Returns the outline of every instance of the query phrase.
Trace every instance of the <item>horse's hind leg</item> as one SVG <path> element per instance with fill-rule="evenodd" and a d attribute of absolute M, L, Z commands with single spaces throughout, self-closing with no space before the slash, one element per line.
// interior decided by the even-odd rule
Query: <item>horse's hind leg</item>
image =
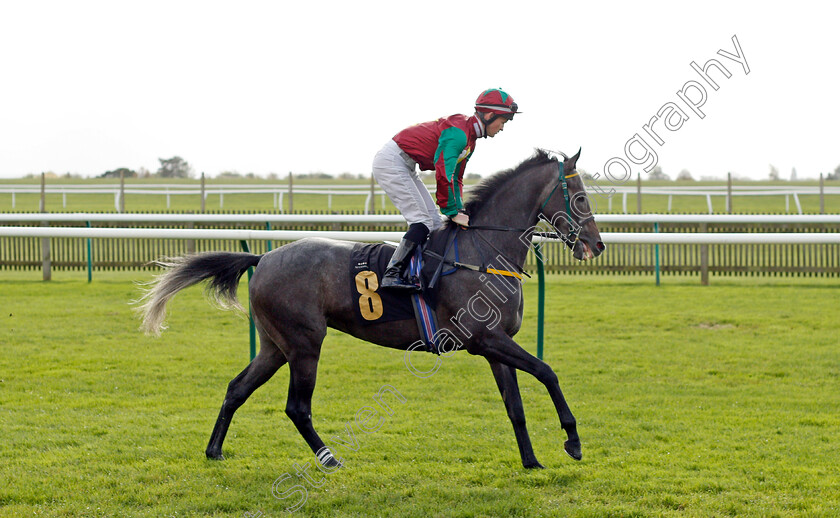
<path fill-rule="evenodd" d="M 314 453 L 318 456 L 318 462 L 327 467 L 336 467 L 342 465 L 335 458 L 314 429 L 311 418 L 311 401 L 315 386 L 319 356 L 319 351 L 313 351 L 308 354 L 297 354 L 290 362 L 290 382 L 286 409 L 286 413 Z"/>
<path fill-rule="evenodd" d="M 524 468 L 543 468 L 535 456 L 526 426 L 525 416 L 515 371 L 512 367 L 496 362 L 488 360 L 514 430 Z"/>
<path fill-rule="evenodd" d="M 206 457 L 223 461 L 222 446 L 233 416 L 236 411 L 248 398 L 252 393 L 274 375 L 279 368 L 287 362 L 286 355 L 272 342 L 261 335 L 261 349 L 252 362 L 237 376 L 229 383 L 226 395 L 206 450 Z"/>

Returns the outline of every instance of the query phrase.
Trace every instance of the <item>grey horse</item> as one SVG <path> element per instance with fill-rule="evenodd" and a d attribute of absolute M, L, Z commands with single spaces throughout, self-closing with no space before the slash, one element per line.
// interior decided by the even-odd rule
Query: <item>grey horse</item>
<path fill-rule="evenodd" d="M 580 461 L 582 454 L 576 423 L 552 369 L 512 340 L 522 324 L 523 299 L 520 281 L 491 272 L 521 272 L 539 219 L 547 220 L 565 240 L 577 260 L 591 259 L 605 251 L 575 164 L 581 152 L 563 161 L 540 149 L 517 167 L 488 177 L 472 190 L 466 209 L 470 215 L 470 228 L 460 231 L 473 239 L 459 239 L 459 263 L 483 266 L 482 273 L 464 268 L 438 279 L 437 320 L 452 329 L 451 348 L 464 349 L 471 354 L 483 356 L 489 363 L 514 430 L 524 468 L 541 468 L 530 443 L 515 370 L 526 371 L 546 386 L 567 436 L 563 449 L 573 458 Z M 206 451 L 207 458 L 222 460 L 222 445 L 235 411 L 284 364 L 289 363 L 290 379 L 285 412 L 325 468 L 341 466 L 312 426 L 311 404 L 322 343 L 328 326 L 377 345 L 408 351 L 421 337 L 415 320 L 401 320 L 366 326 L 360 324 L 354 314 L 348 266 L 354 243 L 310 237 L 288 244 L 263 255 L 229 252 L 209 252 L 172 259 L 160 264 L 166 268 L 140 300 L 144 331 L 158 335 L 163 327 L 166 303 L 180 290 L 208 279 L 207 289 L 224 305 L 239 307 L 235 293 L 242 273 L 255 266 L 249 289 L 250 303 L 261 347 L 253 361 L 230 382 Z M 486 294 L 481 310 L 475 297 L 480 292 Z M 488 322 L 491 301 L 496 315 Z"/>

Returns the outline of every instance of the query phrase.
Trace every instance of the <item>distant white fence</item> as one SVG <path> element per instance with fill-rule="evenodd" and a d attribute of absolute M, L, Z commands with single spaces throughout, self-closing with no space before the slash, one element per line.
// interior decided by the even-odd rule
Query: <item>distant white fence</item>
<path fill-rule="evenodd" d="M 163 222 L 182 223 L 186 222 L 205 223 L 243 223 L 264 222 L 294 224 L 317 223 L 396 224 L 406 223 L 404 217 L 398 214 L 384 215 L 329 215 L 307 214 L 130 214 L 96 213 L 0 213 L 0 222 L 111 222 L 115 223 L 126 222 Z"/>
<path fill-rule="evenodd" d="M 102 194 L 113 195 L 115 209 L 120 212 L 121 200 L 126 195 L 142 195 L 165 196 L 167 209 L 171 207 L 171 196 L 201 196 L 205 202 L 210 195 L 219 195 L 219 208 L 224 208 L 224 195 L 256 194 L 273 195 L 273 207 L 282 211 L 284 195 L 291 193 L 321 195 L 327 196 L 328 211 L 332 209 L 332 196 L 365 196 L 364 207 L 369 208 L 374 195 L 380 195 L 381 206 L 385 208 L 385 193 L 379 189 L 368 189 L 363 186 L 296 186 L 292 188 L 280 185 L 248 186 L 237 185 L 217 186 L 203 189 L 188 185 L 182 186 L 172 186 L 144 185 L 140 187 L 99 187 L 63 185 L 46 187 L 43 194 L 62 194 L 62 207 L 67 208 L 67 194 Z M 12 208 L 17 208 L 16 194 L 41 194 L 41 187 L 28 185 L 0 186 L 0 193 L 11 194 Z"/>
<path fill-rule="evenodd" d="M 364 206 L 366 213 L 370 210 L 374 197 L 379 196 L 382 209 L 386 206 L 386 194 L 376 185 L 331 185 L 305 184 L 295 185 L 273 184 L 212 184 L 203 188 L 192 184 L 147 184 L 122 186 L 118 184 L 97 186 L 72 184 L 45 185 L 44 194 L 62 194 L 62 207 L 67 208 L 67 194 L 113 194 L 115 210 L 120 211 L 121 200 L 126 195 L 165 196 L 167 209 L 171 204 L 171 196 L 201 196 L 202 202 L 212 195 L 219 195 L 219 208 L 224 208 L 224 195 L 253 194 L 273 195 L 273 208 L 283 210 L 283 197 L 295 194 L 306 194 L 326 196 L 328 209 L 332 209 L 332 196 L 365 196 Z M 673 196 L 698 196 L 706 199 L 709 214 L 714 213 L 712 197 L 724 197 L 729 208 L 733 197 L 754 196 L 784 196 L 786 212 L 791 212 L 790 200 L 794 201 L 796 213 L 803 214 L 800 196 L 819 196 L 824 206 L 824 195 L 840 195 L 840 186 L 771 185 L 767 186 L 737 185 L 707 185 L 697 186 L 675 185 L 671 186 L 615 185 L 598 183 L 598 190 L 590 189 L 590 196 L 600 193 L 607 198 L 608 211 L 612 212 L 614 199 L 621 197 L 622 213 L 629 213 L 628 196 L 642 194 L 646 196 L 668 196 L 668 213 L 672 210 Z M 41 194 L 41 186 L 28 184 L 0 184 L 0 193 L 12 194 L 12 209 L 16 208 L 16 194 Z M 429 191 L 434 191 L 435 185 L 428 185 Z M 469 192 L 470 185 L 464 189 Z"/>
<path fill-rule="evenodd" d="M 398 214 L 374 215 L 275 214 L 125 214 L 103 213 L 0 213 L 0 222 L 152 222 L 238 223 L 264 222 L 294 224 L 313 223 L 349 223 L 374 225 L 379 224 L 396 224 L 405 223 L 404 217 Z M 840 214 L 778 215 L 740 214 L 595 214 L 595 221 L 601 223 L 676 223 L 793 224 L 840 224 Z"/>
<path fill-rule="evenodd" d="M 824 195 L 840 195 L 840 187 L 836 186 L 826 187 L 822 185 L 816 186 L 786 185 L 758 186 L 740 185 L 736 186 L 718 185 L 692 186 L 643 186 L 639 183 L 634 187 L 626 185 L 618 186 L 605 185 L 601 187 L 604 192 L 621 195 L 623 213 L 629 213 L 628 206 L 628 195 L 661 196 L 668 196 L 668 213 L 672 210 L 673 196 L 697 196 L 705 198 L 709 214 L 714 213 L 712 197 L 722 197 L 726 199 L 726 207 L 732 207 L 732 198 L 747 196 L 785 196 L 785 211 L 790 213 L 790 201 L 792 197 L 796 208 L 796 213 L 803 214 L 800 196 L 811 195 L 820 197 L 820 206 L 824 207 Z M 612 211 L 614 195 L 607 196 L 608 211 Z"/>

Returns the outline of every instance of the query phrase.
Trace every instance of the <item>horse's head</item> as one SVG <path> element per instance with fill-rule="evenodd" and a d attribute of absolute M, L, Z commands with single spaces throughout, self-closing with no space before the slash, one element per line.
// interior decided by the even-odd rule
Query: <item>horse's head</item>
<path fill-rule="evenodd" d="M 605 249 L 605 245 L 601 240 L 599 231 L 595 223 L 583 181 L 576 169 L 576 163 L 580 155 L 580 150 L 570 158 L 563 155 L 565 159 L 557 169 L 557 175 L 551 186 L 547 186 L 548 193 L 540 209 L 540 217 L 549 222 L 564 240 L 566 244 L 573 252 L 574 257 L 579 260 L 586 260 L 599 256 Z"/>

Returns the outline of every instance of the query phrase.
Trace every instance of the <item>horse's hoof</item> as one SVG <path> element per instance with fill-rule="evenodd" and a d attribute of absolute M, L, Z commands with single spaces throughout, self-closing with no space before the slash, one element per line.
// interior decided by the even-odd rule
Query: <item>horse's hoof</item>
<path fill-rule="evenodd" d="M 338 461 L 335 457 L 331 456 L 330 457 L 326 459 L 324 463 L 324 467 L 329 468 L 334 468 L 339 469 L 344 467 L 342 463 Z"/>
<path fill-rule="evenodd" d="M 544 467 L 542 464 L 535 460 L 531 462 L 523 463 L 523 466 L 527 469 L 544 469 Z"/>
<path fill-rule="evenodd" d="M 576 461 L 581 461 L 582 457 L 581 445 L 579 440 L 571 441 L 573 440 L 567 440 L 564 444 L 564 449 L 567 454 Z"/>
<path fill-rule="evenodd" d="M 221 461 L 225 460 L 225 459 L 221 452 L 217 453 L 215 453 L 207 451 L 206 453 L 206 457 L 210 460 L 214 460 Z"/>

